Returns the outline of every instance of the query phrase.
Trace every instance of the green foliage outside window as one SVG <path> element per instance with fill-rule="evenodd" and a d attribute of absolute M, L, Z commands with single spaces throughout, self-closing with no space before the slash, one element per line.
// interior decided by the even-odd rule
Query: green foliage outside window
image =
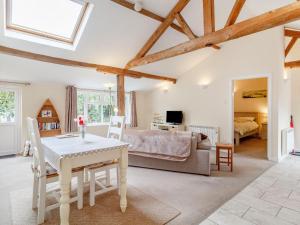
<path fill-rule="evenodd" d="M 116 93 L 114 92 L 111 93 L 110 97 L 109 92 L 103 91 L 104 92 L 100 91 L 95 92 L 91 91 L 78 91 L 77 98 L 77 111 L 78 115 L 82 115 L 87 119 L 87 123 L 90 124 L 108 123 L 110 120 L 110 116 L 112 116 L 116 114 L 114 110 L 117 104 L 116 100 Z"/>
<path fill-rule="evenodd" d="M 15 118 L 15 93 L 11 91 L 0 91 L 0 122 L 14 122 Z"/>

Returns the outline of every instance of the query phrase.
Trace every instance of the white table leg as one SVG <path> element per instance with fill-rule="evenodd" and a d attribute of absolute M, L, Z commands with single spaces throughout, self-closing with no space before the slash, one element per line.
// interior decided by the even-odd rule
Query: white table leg
<path fill-rule="evenodd" d="M 71 173 L 71 164 L 69 159 L 62 159 L 61 162 L 61 169 L 59 173 L 59 179 L 61 191 L 60 206 L 60 224 L 63 225 L 69 225 L 69 220 L 70 206 L 69 202 L 70 198 L 70 186 L 72 174 Z"/>
<path fill-rule="evenodd" d="M 126 149 L 122 149 L 120 160 L 120 198 L 120 205 L 121 211 L 124 213 L 126 211 L 127 205 L 127 200 L 126 196 L 127 190 L 127 176 L 128 158 L 128 152 L 127 147 Z"/>

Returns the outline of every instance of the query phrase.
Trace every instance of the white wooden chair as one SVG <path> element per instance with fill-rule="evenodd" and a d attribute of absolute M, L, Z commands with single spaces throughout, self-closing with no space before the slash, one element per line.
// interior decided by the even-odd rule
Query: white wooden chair
<path fill-rule="evenodd" d="M 37 223 L 40 224 L 44 223 L 45 217 L 45 213 L 60 206 L 59 200 L 60 196 L 57 190 L 51 192 L 47 192 L 47 184 L 59 181 L 58 180 L 58 172 L 45 161 L 43 148 L 41 143 L 40 136 L 36 119 L 33 119 L 28 117 L 27 122 L 28 130 L 33 150 L 33 159 L 32 170 L 34 175 L 33 190 L 32 209 L 38 209 L 38 219 Z M 77 168 L 72 171 L 72 177 L 76 177 L 78 185 L 77 190 L 77 196 L 70 199 L 70 203 L 77 201 L 77 206 L 80 210 L 83 206 L 83 168 Z M 50 193 L 54 194 L 53 195 L 57 201 L 55 204 L 46 206 L 46 195 Z"/>
<path fill-rule="evenodd" d="M 92 165 L 86 168 L 86 172 L 89 173 L 90 183 L 90 206 L 93 206 L 95 203 L 95 196 L 116 189 L 116 187 L 111 186 L 110 179 L 110 170 L 114 168 L 116 169 L 117 173 L 117 187 L 119 190 L 119 183 L 120 185 L 119 176 L 119 164 L 117 160 L 113 160 L 115 161 L 111 161 Z M 107 138 L 112 138 L 117 139 L 121 141 L 123 137 L 124 128 L 125 124 L 125 117 L 123 116 L 112 116 L 110 122 L 108 130 Z M 105 177 L 101 176 L 96 177 L 97 173 L 98 173 L 105 171 Z M 96 191 L 96 185 L 100 186 L 101 190 Z M 102 183 L 103 180 L 105 180 L 105 184 Z"/>

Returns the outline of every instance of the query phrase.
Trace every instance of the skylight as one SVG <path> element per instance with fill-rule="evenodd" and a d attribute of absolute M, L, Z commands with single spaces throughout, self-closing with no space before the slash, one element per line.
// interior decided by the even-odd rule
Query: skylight
<path fill-rule="evenodd" d="M 31 35 L 66 43 L 73 44 L 82 25 L 89 4 L 80 0 L 10 0 L 6 0 L 6 29 L 9 31 L 15 31 Z"/>

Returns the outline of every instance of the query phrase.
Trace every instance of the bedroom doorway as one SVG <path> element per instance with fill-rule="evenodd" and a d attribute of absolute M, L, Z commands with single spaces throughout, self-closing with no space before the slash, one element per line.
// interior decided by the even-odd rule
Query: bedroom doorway
<path fill-rule="evenodd" d="M 269 105 L 268 77 L 259 77 L 257 78 L 233 80 L 233 125 L 234 131 L 233 137 L 235 145 L 235 153 L 255 158 L 268 159 L 268 119 Z"/>

